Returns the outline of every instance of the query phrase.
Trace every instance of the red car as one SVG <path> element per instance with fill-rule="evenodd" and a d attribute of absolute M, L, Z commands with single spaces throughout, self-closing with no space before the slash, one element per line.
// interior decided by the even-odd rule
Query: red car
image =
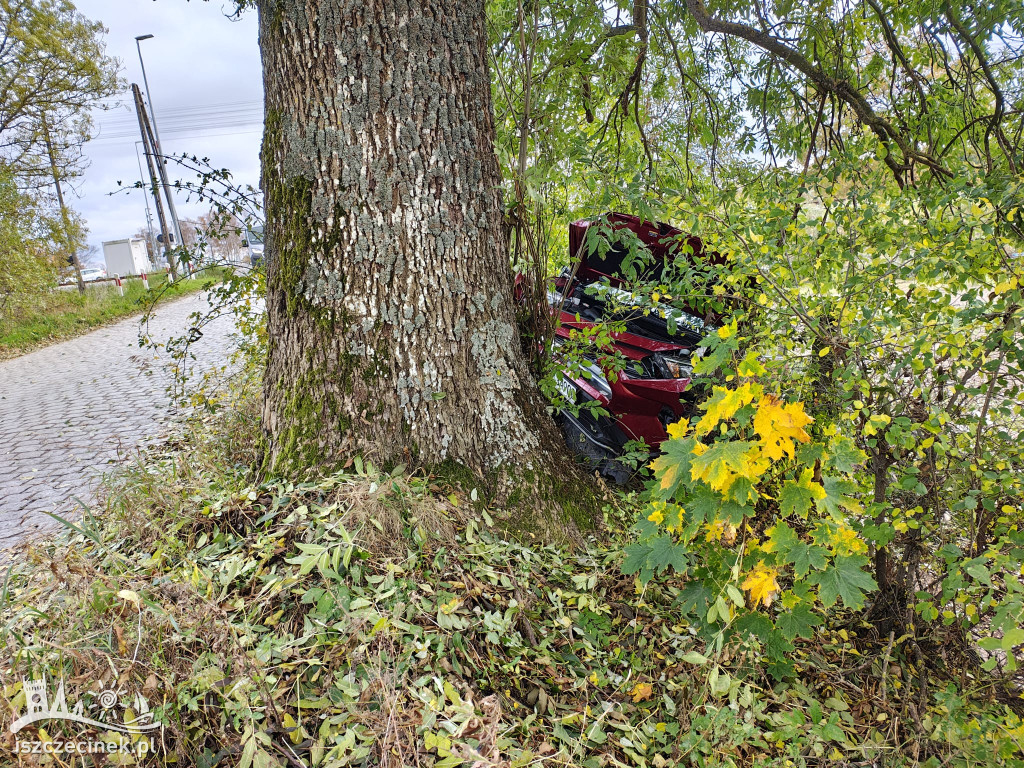
<path fill-rule="evenodd" d="M 641 440 L 654 452 L 667 437 L 667 425 L 690 415 L 698 395 L 692 384 L 691 354 L 714 324 L 712 318 L 701 317 L 697 313 L 659 304 L 659 312 L 644 312 L 640 307 L 650 308 L 650 297 L 634 302 L 624 275 L 631 272 L 654 280 L 672 261 L 702 254 L 702 241 L 666 224 L 651 224 L 629 214 L 611 213 L 595 221 L 582 220 L 570 224 L 570 250 L 576 261 L 556 279 L 547 299 L 558 314 L 555 347 L 567 341 L 575 330 L 585 330 L 603 320 L 613 319 L 624 323 L 625 331 L 612 334 L 614 349 L 627 363 L 616 375 L 603 368 L 597 350 L 580 371 L 563 370 L 557 385 L 562 395 L 572 404 L 598 403 L 604 414 L 592 407 L 563 408 L 558 416 L 569 446 L 597 471 L 622 484 L 634 473 L 619 460 L 630 442 Z M 623 228 L 637 237 L 642 247 L 631 249 L 615 241 Z M 612 239 L 587 237 L 590 227 L 611 227 Z"/>

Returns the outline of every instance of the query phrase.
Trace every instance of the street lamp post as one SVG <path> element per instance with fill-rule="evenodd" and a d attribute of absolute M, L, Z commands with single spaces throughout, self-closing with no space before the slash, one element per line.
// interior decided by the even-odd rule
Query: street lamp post
<path fill-rule="evenodd" d="M 144 85 L 155 137 L 155 149 L 157 156 L 157 164 L 168 203 L 169 211 L 174 228 L 174 234 L 177 240 L 176 246 L 183 246 L 180 228 L 169 181 L 167 176 L 158 128 L 142 55 L 141 50 L 141 41 L 153 38 L 152 34 L 136 36 L 137 49 L 143 76 Z"/>

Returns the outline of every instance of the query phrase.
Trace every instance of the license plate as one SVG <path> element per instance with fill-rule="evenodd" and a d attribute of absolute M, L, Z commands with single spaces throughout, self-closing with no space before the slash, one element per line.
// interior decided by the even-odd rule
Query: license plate
<path fill-rule="evenodd" d="M 560 393 L 568 403 L 576 403 L 577 390 L 573 383 L 562 375 L 558 380 L 556 385 Z"/>

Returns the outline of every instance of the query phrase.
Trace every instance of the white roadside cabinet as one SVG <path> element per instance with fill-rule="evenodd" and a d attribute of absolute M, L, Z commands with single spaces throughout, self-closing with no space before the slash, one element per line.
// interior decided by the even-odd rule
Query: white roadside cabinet
<path fill-rule="evenodd" d="M 130 238 L 119 240 L 102 242 L 107 274 L 110 278 L 116 274 L 122 276 L 136 275 L 153 272 L 153 267 L 149 260 L 146 243 L 143 238 Z"/>

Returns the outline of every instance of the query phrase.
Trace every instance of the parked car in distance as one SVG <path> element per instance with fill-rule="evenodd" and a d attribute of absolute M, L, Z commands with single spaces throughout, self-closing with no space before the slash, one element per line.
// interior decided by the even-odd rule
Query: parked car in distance
<path fill-rule="evenodd" d="M 107 279 L 107 274 L 105 270 L 101 268 L 88 267 L 82 269 L 82 278 L 84 283 L 94 282 Z M 77 284 L 77 276 L 73 266 L 67 266 L 59 270 L 58 281 L 60 286 L 71 286 Z"/>
<path fill-rule="evenodd" d="M 82 278 L 84 282 L 92 282 L 102 280 L 107 278 L 107 274 L 105 270 L 101 268 L 86 268 L 82 270 Z"/>

